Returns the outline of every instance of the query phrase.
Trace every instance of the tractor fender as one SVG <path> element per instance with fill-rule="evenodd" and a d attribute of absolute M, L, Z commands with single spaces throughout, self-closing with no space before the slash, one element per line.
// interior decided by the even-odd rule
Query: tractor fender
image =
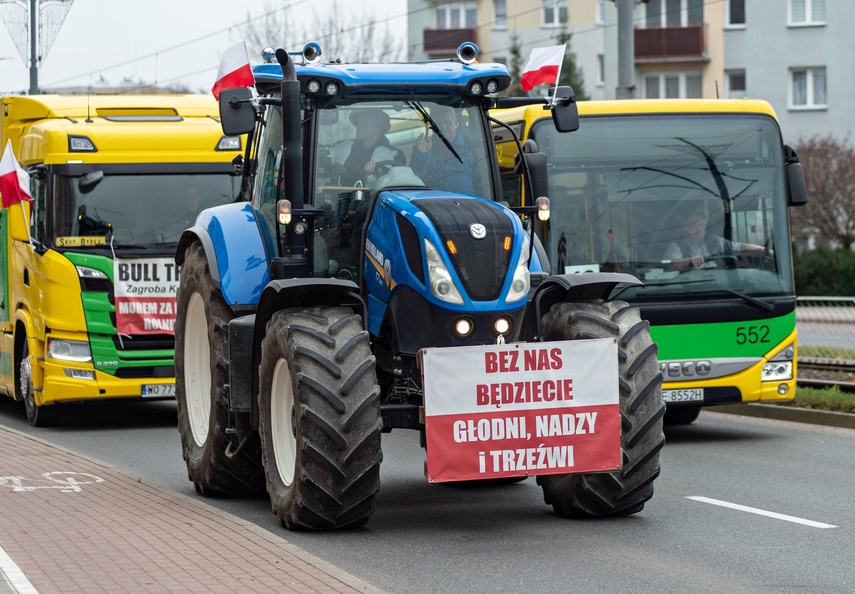
<path fill-rule="evenodd" d="M 204 249 L 212 280 L 223 296 L 227 304 L 234 308 L 258 303 L 262 291 L 270 280 L 268 246 L 261 232 L 256 212 L 250 203 L 243 202 L 224 205 L 207 209 L 200 214 L 194 226 L 184 231 L 177 247 L 175 261 L 179 266 L 183 264 L 185 251 L 193 241 L 198 240 Z"/>
<path fill-rule="evenodd" d="M 524 322 L 524 332 L 526 337 L 542 336 L 540 326 L 543 315 L 549 311 L 555 303 L 582 300 L 608 299 L 615 286 L 622 283 L 633 285 L 644 285 L 641 281 L 631 274 L 600 272 L 598 273 L 552 275 L 545 279 L 537 288 L 530 299 Z"/>

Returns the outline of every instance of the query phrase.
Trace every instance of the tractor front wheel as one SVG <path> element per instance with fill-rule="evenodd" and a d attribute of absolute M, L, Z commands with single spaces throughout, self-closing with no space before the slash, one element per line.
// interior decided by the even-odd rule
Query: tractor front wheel
<path fill-rule="evenodd" d="M 259 424 L 267 486 L 273 510 L 286 528 L 324 530 L 365 525 L 374 510 L 380 479 L 382 421 L 379 406 L 379 389 L 375 373 L 375 359 L 371 353 L 368 333 L 363 329 L 361 317 L 345 307 L 314 307 L 277 312 L 268 323 L 262 346 L 262 358 L 259 370 Z"/>
<path fill-rule="evenodd" d="M 663 420 L 665 409 L 661 394 L 662 376 L 658 368 L 656 344 L 651 341 L 648 322 L 640 319 L 638 309 L 622 301 L 596 301 L 556 303 L 543 318 L 544 341 L 617 338 L 619 370 L 619 400 L 621 416 L 621 450 L 623 465 L 621 470 L 609 473 L 546 475 L 536 477 L 543 490 L 545 501 L 558 515 L 566 517 L 600 517 L 629 515 L 641 511 L 653 493 L 653 483 L 660 471 L 659 454 L 664 445 Z"/>

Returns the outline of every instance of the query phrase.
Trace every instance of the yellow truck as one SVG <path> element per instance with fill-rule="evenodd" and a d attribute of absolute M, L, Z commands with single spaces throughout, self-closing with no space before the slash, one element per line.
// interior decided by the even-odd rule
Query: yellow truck
<path fill-rule="evenodd" d="M 31 200 L 0 211 L 0 392 L 23 402 L 30 425 L 43 426 L 59 422 L 63 408 L 59 403 L 101 399 L 174 397 L 174 302 L 179 278 L 173 255 L 180 237 L 203 209 L 239 199 L 241 137 L 223 136 L 217 104 L 212 97 L 199 95 L 44 95 L 0 97 L 0 127 L 3 147 L 10 141 L 19 164 L 30 173 Z"/>

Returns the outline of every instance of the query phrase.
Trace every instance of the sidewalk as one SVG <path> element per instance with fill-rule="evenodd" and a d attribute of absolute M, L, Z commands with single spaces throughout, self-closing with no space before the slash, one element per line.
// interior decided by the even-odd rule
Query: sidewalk
<path fill-rule="evenodd" d="M 192 498 L 166 490 L 154 484 L 7 427 L 0 428 L 0 593 L 117 592 L 196 592 L 200 593 L 269 592 L 380 592 L 369 585 L 306 552 L 274 534 Z"/>

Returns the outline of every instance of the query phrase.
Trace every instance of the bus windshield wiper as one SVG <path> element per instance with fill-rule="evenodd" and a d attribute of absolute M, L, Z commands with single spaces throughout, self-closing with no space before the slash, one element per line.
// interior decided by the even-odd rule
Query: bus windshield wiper
<path fill-rule="evenodd" d="M 722 287 L 719 287 L 714 289 L 694 290 L 687 291 L 687 295 L 709 294 L 719 292 L 724 292 L 737 297 L 763 311 L 771 312 L 774 308 L 774 304 L 750 296 L 736 290 Z"/>
<path fill-rule="evenodd" d="M 642 285 L 627 284 L 619 290 L 610 294 L 610 299 L 615 299 L 623 292 L 630 288 L 635 288 L 639 290 L 643 290 L 647 288 L 656 287 L 662 287 L 680 284 L 708 283 L 713 282 L 711 279 L 699 279 L 693 280 L 683 281 L 676 283 L 666 281 L 658 282 L 646 282 Z"/>

